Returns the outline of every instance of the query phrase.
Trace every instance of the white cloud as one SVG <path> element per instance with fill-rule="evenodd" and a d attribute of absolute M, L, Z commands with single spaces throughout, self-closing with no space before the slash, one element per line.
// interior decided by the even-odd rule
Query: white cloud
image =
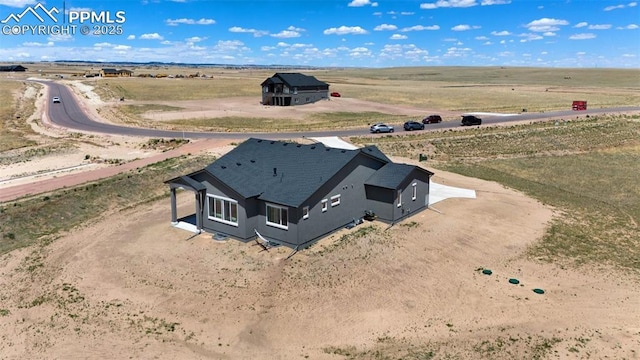
<path fill-rule="evenodd" d="M 581 22 L 573 26 L 575 28 L 580 28 L 588 26 L 588 23 L 586 22 Z"/>
<path fill-rule="evenodd" d="M 539 32 L 556 31 L 560 30 L 559 26 L 564 26 L 569 24 L 567 20 L 563 20 L 548 18 L 540 18 L 542 19 L 535 20 L 525 25 L 530 31 Z"/>
<path fill-rule="evenodd" d="M 271 36 L 273 37 L 280 38 L 293 38 L 300 37 L 301 35 L 299 32 L 295 31 L 288 30 L 284 30 L 276 34 L 272 34 Z"/>
<path fill-rule="evenodd" d="M 491 32 L 491 35 L 496 36 L 507 36 L 512 34 L 508 31 L 504 30 L 502 31 L 495 31 Z"/>
<path fill-rule="evenodd" d="M 575 34 L 570 36 L 569 39 L 572 40 L 585 40 L 592 39 L 596 38 L 595 34 L 589 33 L 583 33 L 579 34 Z"/>
<path fill-rule="evenodd" d="M 625 27 L 622 29 L 627 29 L 632 30 L 637 29 L 640 27 L 636 24 L 630 24 Z"/>
<path fill-rule="evenodd" d="M 475 0 L 439 0 L 434 3 L 424 3 L 420 4 L 420 8 L 423 9 L 450 8 L 460 8 L 473 7 L 479 4 Z"/>
<path fill-rule="evenodd" d="M 228 29 L 230 32 L 239 33 L 249 33 L 253 34 L 254 37 L 260 37 L 264 36 L 268 34 L 268 31 L 252 29 L 250 27 L 249 29 L 236 26 L 234 26 Z"/>
<path fill-rule="evenodd" d="M 472 26 L 464 24 L 459 24 L 461 25 L 457 25 L 451 28 L 452 31 L 466 31 L 474 29 L 478 29 L 481 27 L 479 26 Z"/>
<path fill-rule="evenodd" d="M 427 26 L 420 25 L 416 25 L 414 26 L 402 28 L 404 29 L 399 30 L 403 32 L 415 31 L 434 30 L 438 30 L 441 28 L 437 25 Z"/>
<path fill-rule="evenodd" d="M 46 43 L 34 42 L 25 42 L 21 45 L 28 47 L 38 47 L 53 46 L 54 44 L 54 42 L 50 41 Z"/>
<path fill-rule="evenodd" d="M 636 2 L 630 2 L 629 4 L 625 5 L 623 4 L 611 6 L 608 6 L 604 8 L 604 11 L 610 11 L 618 9 L 622 9 L 626 7 L 636 7 L 638 3 Z"/>
<path fill-rule="evenodd" d="M 114 50 L 119 51 L 127 51 L 131 49 L 132 48 L 131 46 L 123 45 L 117 45 L 113 47 Z"/>
<path fill-rule="evenodd" d="M 139 37 L 140 39 L 149 40 L 164 40 L 164 38 L 160 35 L 157 33 L 149 33 L 147 34 L 143 34 Z"/>
<path fill-rule="evenodd" d="M 346 26 L 341 26 L 337 28 L 330 28 L 323 31 L 323 34 L 328 35 L 334 34 L 337 35 L 341 35 L 352 34 L 357 35 L 368 34 L 368 32 L 364 29 L 359 26 L 350 27 Z"/>
<path fill-rule="evenodd" d="M 388 24 L 383 24 L 376 26 L 374 29 L 374 31 L 381 31 L 388 30 L 392 31 L 397 30 L 397 26 L 396 25 Z"/>
<path fill-rule="evenodd" d="M 128 37 L 127 35 L 127 40 L 135 40 L 136 36 L 134 35 L 129 35 Z"/>
<path fill-rule="evenodd" d="M 178 26 L 179 24 L 190 25 L 211 25 L 216 23 L 216 21 L 212 19 L 208 19 L 202 18 L 198 20 L 185 18 L 182 18 L 178 19 L 169 19 L 165 20 L 165 23 L 170 26 Z"/>
<path fill-rule="evenodd" d="M 595 30 L 606 30 L 611 28 L 613 26 L 609 24 L 600 24 L 598 25 L 590 25 L 589 24 L 588 29 Z"/>
<path fill-rule="evenodd" d="M 497 5 L 501 5 L 510 4 L 511 2 L 511 0 L 482 0 L 481 3 L 482 6 Z"/>
<path fill-rule="evenodd" d="M 185 41 L 191 43 L 195 43 L 203 41 L 207 39 L 206 37 L 201 37 L 196 36 L 185 39 Z"/>
<path fill-rule="evenodd" d="M 379 3 L 375 2 L 371 2 L 370 0 L 353 0 L 347 5 L 350 7 L 360 7 L 364 6 L 369 5 L 373 7 L 377 7 Z"/>
<path fill-rule="evenodd" d="M 0 5 L 4 5 L 6 6 L 20 8 L 28 6 L 26 5 L 31 5 L 36 4 L 37 0 L 0 0 Z"/>
<path fill-rule="evenodd" d="M 403 40 L 409 38 L 405 35 L 398 34 L 394 34 L 389 38 L 392 40 Z"/>

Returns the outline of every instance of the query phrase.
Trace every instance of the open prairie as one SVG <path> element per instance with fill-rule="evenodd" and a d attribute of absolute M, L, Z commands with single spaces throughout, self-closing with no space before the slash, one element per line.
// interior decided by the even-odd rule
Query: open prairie
<path fill-rule="evenodd" d="M 0 357 L 10 359 L 80 358 L 267 359 L 632 359 L 640 357 L 640 242 L 640 178 L 640 115 L 601 115 L 585 119 L 393 136 L 352 138 L 355 144 L 376 144 L 395 160 L 421 165 L 436 173 L 435 182 L 477 190 L 477 199 L 448 199 L 392 227 L 375 222 L 338 232 L 288 259 L 289 249 L 277 248 L 266 251 L 250 243 L 216 241 L 206 234 L 195 236 L 169 226 L 170 210 L 166 179 L 198 169 L 229 150 L 227 146 L 154 164 L 106 179 L 0 205 Z M 88 106 L 107 121 L 164 126 L 210 127 L 215 119 L 235 124 L 269 120 L 263 129 L 275 129 L 279 121 L 331 128 L 354 121 L 362 127 L 371 119 L 407 119 L 433 111 L 455 119 L 461 111 L 540 111 L 565 108 L 578 97 L 597 107 L 640 104 L 639 70 L 576 69 L 424 68 L 319 70 L 311 72 L 345 97 L 283 115 L 282 109 L 265 109 L 259 103 L 259 83 L 274 71 L 214 69 L 150 68 L 135 72 L 206 73 L 209 78 L 81 79 L 72 75 L 82 70 L 45 64 L 26 74 L 72 82 Z M 2 176 L 27 176 L 77 164 L 113 165 L 180 146 L 182 142 L 81 134 L 45 127 L 37 114 L 46 104 L 34 84 L 2 77 L 0 86 L 13 94 L 13 103 L 0 105 L 3 130 L 13 132 L 0 158 Z M 178 193 L 180 216 L 193 212 L 192 194 Z M 420 154 L 428 156 L 427 162 L 417 162 Z M 231 110 L 245 113 L 228 116 Z"/>

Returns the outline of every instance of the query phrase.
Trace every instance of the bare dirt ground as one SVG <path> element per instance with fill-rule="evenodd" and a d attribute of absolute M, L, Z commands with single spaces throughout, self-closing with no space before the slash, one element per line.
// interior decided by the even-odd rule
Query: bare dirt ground
<path fill-rule="evenodd" d="M 169 199 L 110 214 L 61 236 L 54 243 L 37 245 L 0 256 L 0 356 L 4 359 L 159 359 L 339 359 L 362 354 L 361 358 L 376 358 L 376 350 L 392 358 L 411 358 L 412 351 L 422 351 L 425 359 L 431 350 L 436 358 L 482 359 L 585 358 L 633 359 L 640 357 L 640 291 L 636 280 L 608 268 L 570 269 L 525 258 L 526 247 L 539 240 L 554 215 L 553 209 L 497 184 L 437 171 L 434 180 L 443 184 L 477 190 L 477 199 L 448 199 L 390 228 L 380 223 L 366 223 L 351 230 L 342 230 L 285 261 L 291 250 L 279 247 L 266 252 L 251 243 L 214 241 L 209 234 L 194 235 L 171 227 Z M 187 192 L 179 195 L 179 213 L 184 216 L 194 212 L 193 195 Z M 230 148 L 224 144 L 206 145 L 208 150 L 223 153 Z M 482 275 L 478 268 L 491 268 L 493 275 Z M 532 292 L 533 287 L 545 289 L 543 296 Z M 509 284 L 508 278 L 520 279 L 520 285 Z M 367 235 L 357 235 L 370 227 Z"/>
<path fill-rule="evenodd" d="M 65 235 L 52 244 L 15 251 L 0 258 L 1 307 L 6 314 L 0 318 L 0 352 L 5 359 L 73 358 L 254 359 L 339 359 L 341 354 L 380 350 L 395 355 L 399 349 L 421 348 L 462 358 L 528 358 L 545 354 L 552 358 L 637 358 L 640 341 L 640 291 L 635 282 L 609 271 L 566 269 L 525 259 L 522 252 L 540 238 L 554 211 L 514 191 L 492 183 L 438 171 L 436 182 L 477 189 L 478 199 L 450 199 L 399 224 L 389 228 L 376 222 L 368 236 L 341 237 L 371 226 L 368 222 L 351 230 L 343 230 L 285 261 L 291 250 L 279 247 L 266 252 L 251 243 L 214 241 L 209 234 L 195 235 L 171 227 L 168 199 L 135 209 L 114 213 Z M 179 212 L 185 216 L 194 210 L 192 194 L 180 193 Z M 493 270 L 491 276 L 479 273 L 481 266 Z M 509 277 L 521 280 L 519 286 L 508 283 Z M 543 296 L 532 292 L 533 287 L 545 289 Z"/>
<path fill-rule="evenodd" d="M 301 106 L 288 107 L 266 106 L 260 104 L 260 97 L 234 97 L 225 99 L 158 102 L 127 102 L 127 104 L 155 104 L 180 107 L 179 111 L 148 112 L 144 114 L 145 118 L 156 121 L 162 121 L 184 119 L 225 117 L 229 116 L 265 118 L 281 118 L 302 119 L 313 114 L 332 112 L 378 112 L 393 115 L 415 116 L 418 121 L 432 113 L 437 113 L 445 117 L 455 117 L 458 121 L 460 112 L 443 111 L 432 109 L 425 109 L 408 106 L 377 103 L 351 98 L 340 97 Z"/>

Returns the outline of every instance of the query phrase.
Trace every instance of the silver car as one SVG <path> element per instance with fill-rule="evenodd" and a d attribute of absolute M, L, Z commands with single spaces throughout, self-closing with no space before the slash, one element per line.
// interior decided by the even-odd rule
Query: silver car
<path fill-rule="evenodd" d="M 375 133 L 392 133 L 395 131 L 394 130 L 393 126 L 387 125 L 383 123 L 376 123 L 370 127 L 370 132 Z"/>

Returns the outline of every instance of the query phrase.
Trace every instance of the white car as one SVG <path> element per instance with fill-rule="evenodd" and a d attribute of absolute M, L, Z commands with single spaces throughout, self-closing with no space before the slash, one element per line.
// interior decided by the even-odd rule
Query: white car
<path fill-rule="evenodd" d="M 52 100 L 53 103 L 61 103 L 61 101 L 59 97 L 53 97 Z"/>

